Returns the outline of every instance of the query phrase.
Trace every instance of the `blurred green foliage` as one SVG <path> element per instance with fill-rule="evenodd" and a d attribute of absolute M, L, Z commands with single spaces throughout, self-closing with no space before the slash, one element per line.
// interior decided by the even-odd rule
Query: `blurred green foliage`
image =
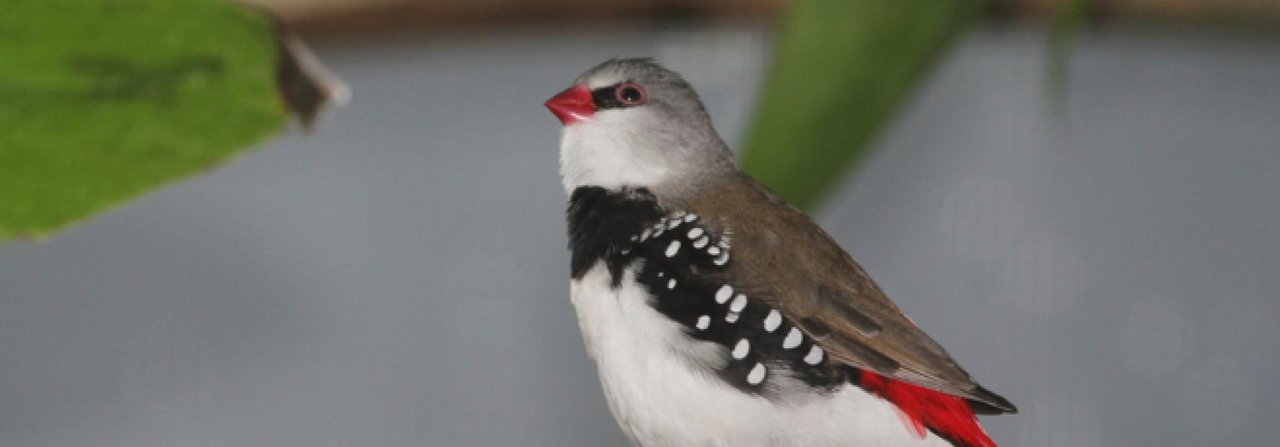
<path fill-rule="evenodd" d="M 1048 64 L 1047 70 L 1049 86 L 1048 91 L 1052 105 L 1059 109 L 1065 106 L 1065 95 L 1067 84 L 1067 71 L 1074 39 L 1081 28 L 1086 25 L 1091 16 L 1095 11 L 1096 5 L 1094 0 L 1066 0 L 1057 7 L 1054 14 L 1050 36 Z"/>
<path fill-rule="evenodd" d="M 280 129 L 288 115 L 274 85 L 275 46 L 271 19 L 224 0 L 5 0 L 0 10 L 0 240 L 16 237 L 42 237 L 98 211 L 120 203 L 157 186 L 208 169 Z"/>
<path fill-rule="evenodd" d="M 986 2 L 979 0 L 798 0 L 788 11 L 775 47 L 774 59 L 741 162 L 747 171 L 802 209 L 813 208 L 867 152 L 871 141 L 950 42 L 978 18 Z"/>

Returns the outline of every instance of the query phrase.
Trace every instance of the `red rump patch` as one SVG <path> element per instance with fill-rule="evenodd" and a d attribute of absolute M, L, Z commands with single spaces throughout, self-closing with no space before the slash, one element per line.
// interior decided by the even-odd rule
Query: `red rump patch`
<path fill-rule="evenodd" d="M 960 447 L 998 447 L 980 426 L 974 413 L 967 401 L 962 398 L 899 381 L 892 380 L 871 372 L 861 370 L 860 384 L 863 388 L 892 403 L 899 409 L 905 424 L 921 438 L 925 437 L 926 428 Z"/>

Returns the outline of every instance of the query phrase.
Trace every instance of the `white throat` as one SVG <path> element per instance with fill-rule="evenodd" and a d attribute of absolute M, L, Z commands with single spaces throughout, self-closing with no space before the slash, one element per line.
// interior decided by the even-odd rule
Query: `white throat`
<path fill-rule="evenodd" d="M 640 139 L 630 135 L 629 127 L 606 119 L 594 119 L 566 126 L 562 130 L 560 152 L 560 172 L 565 190 L 568 194 L 580 186 L 598 186 L 610 189 L 618 189 L 625 186 L 652 186 L 661 184 L 672 174 L 670 164 L 654 151 L 638 146 Z"/>

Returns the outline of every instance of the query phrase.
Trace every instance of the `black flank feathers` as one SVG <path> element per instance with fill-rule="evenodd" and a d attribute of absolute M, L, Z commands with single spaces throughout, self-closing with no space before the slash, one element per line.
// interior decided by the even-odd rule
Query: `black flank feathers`
<path fill-rule="evenodd" d="M 817 366 L 802 361 L 815 342 L 806 336 L 798 347 L 783 350 L 782 341 L 795 324 L 785 318 L 772 332 L 766 330 L 764 321 L 772 309 L 762 300 L 746 297 L 747 305 L 730 318 L 732 304 L 738 292 L 721 304 L 714 297 L 724 284 L 699 273 L 722 271 L 732 262 L 731 254 L 719 263 L 710 247 L 718 247 L 719 253 L 731 252 L 730 244 L 701 225 L 700 217 L 662 208 L 648 190 L 641 188 L 613 192 L 599 187 L 581 187 L 572 192 L 568 212 L 572 278 L 581 279 L 598 261 L 606 262 L 614 287 L 620 287 L 627 267 L 636 268 L 635 280 L 646 288 L 654 298 L 652 305 L 659 312 L 682 325 L 690 337 L 719 344 L 731 351 L 744 337 L 751 345 L 745 358 L 730 360 L 726 367 L 715 372 L 725 382 L 743 391 L 771 396 L 776 390 L 766 386 L 784 375 L 824 392 L 846 382 L 851 375 L 848 368 L 834 367 L 825 356 Z M 751 384 L 746 378 L 758 362 L 768 368 L 763 383 Z M 698 328 L 698 321 L 705 315 L 710 321 L 704 328 Z M 708 238 L 699 248 L 695 243 L 702 235 Z M 694 228 L 701 229 L 698 237 L 689 237 Z M 680 245 L 669 255 L 673 242 Z"/>
<path fill-rule="evenodd" d="M 660 219 L 662 214 L 655 197 L 645 188 L 612 192 L 600 187 L 579 187 L 572 192 L 568 212 L 569 246 L 571 253 L 571 278 L 581 279 L 599 259 L 606 259 L 609 263 L 609 269 L 616 287 L 620 282 L 625 257 L 620 256 L 620 251 L 630 236 L 640 234 L 642 230 Z"/>

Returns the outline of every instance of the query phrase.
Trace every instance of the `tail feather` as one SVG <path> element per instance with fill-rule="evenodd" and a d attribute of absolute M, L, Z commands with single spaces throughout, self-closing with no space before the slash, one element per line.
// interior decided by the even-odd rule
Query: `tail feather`
<path fill-rule="evenodd" d="M 975 413 L 968 401 L 963 398 L 887 378 L 866 370 L 860 371 L 859 384 L 870 392 L 892 403 L 900 409 L 908 426 L 919 436 L 924 438 L 926 428 L 958 447 L 998 447 L 978 423 Z"/>

